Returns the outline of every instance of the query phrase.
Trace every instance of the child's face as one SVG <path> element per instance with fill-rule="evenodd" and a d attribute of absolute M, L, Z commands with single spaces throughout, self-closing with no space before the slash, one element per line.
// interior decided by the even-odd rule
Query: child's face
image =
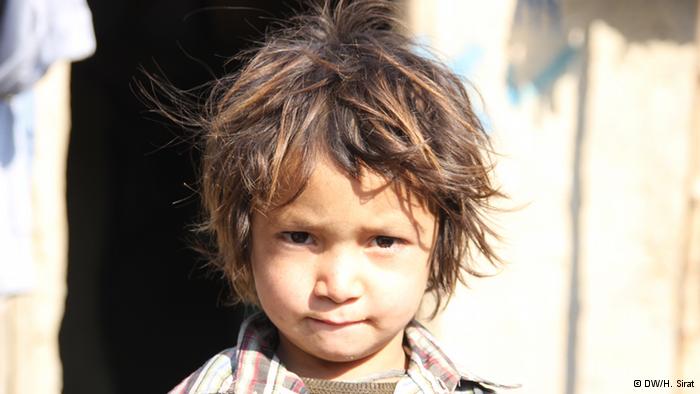
<path fill-rule="evenodd" d="M 290 204 L 265 214 L 255 213 L 252 224 L 252 266 L 257 294 L 263 309 L 280 332 L 278 355 L 288 369 L 302 376 L 330 379 L 359 377 L 392 368 L 404 369 L 406 360 L 402 346 L 403 330 L 416 313 L 425 290 L 429 274 L 429 258 L 435 235 L 435 217 L 414 197 L 399 196 L 394 186 L 375 174 L 365 173 L 358 182 L 343 174 L 326 161 L 319 161 L 304 192 Z"/>

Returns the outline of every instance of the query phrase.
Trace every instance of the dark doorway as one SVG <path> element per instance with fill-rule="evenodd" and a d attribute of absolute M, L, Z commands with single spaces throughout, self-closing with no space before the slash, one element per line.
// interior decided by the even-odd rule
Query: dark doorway
<path fill-rule="evenodd" d="M 189 248 L 190 227 L 196 220 L 199 210 L 198 196 L 187 185 L 196 188 L 197 153 L 187 142 L 186 133 L 148 113 L 133 91 L 134 79 L 144 79 L 139 68 L 166 75 L 178 88 L 190 88 L 236 69 L 237 63 L 224 64 L 230 56 L 251 45 L 251 39 L 260 39 L 269 22 L 290 15 L 295 5 L 280 1 L 150 0 L 94 1 L 90 1 L 98 43 L 97 53 L 88 60 L 75 64 L 72 72 L 72 129 L 69 152 L 67 189 L 69 228 L 68 298 L 60 338 L 65 393 L 164 393 L 217 352 L 234 345 L 242 311 L 224 304 L 227 289 L 223 280 L 207 273 L 199 256 Z"/>

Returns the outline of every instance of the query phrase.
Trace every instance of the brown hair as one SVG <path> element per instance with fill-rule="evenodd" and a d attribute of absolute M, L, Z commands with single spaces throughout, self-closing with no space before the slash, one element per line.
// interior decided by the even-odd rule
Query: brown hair
<path fill-rule="evenodd" d="M 391 2 L 377 0 L 340 1 L 333 7 L 328 0 L 313 6 L 311 13 L 295 17 L 269 35 L 260 48 L 250 54 L 240 72 L 217 82 L 209 101 L 203 136 L 202 189 L 206 218 L 202 229 L 214 236 L 215 246 L 212 263 L 226 274 L 232 284 L 236 300 L 256 304 L 257 300 L 250 266 L 252 213 L 254 209 L 267 210 L 285 203 L 278 200 L 282 189 L 293 187 L 291 200 L 300 194 L 312 171 L 317 155 L 322 152 L 351 176 L 357 178 L 363 169 L 368 169 L 397 182 L 430 205 L 438 221 L 437 238 L 431 258 L 431 272 L 427 290 L 436 293 L 438 311 L 443 296 L 450 296 L 465 273 L 481 277 L 473 264 L 472 251 L 478 251 L 493 264 L 499 262 L 489 242 L 496 235 L 484 218 L 485 211 L 491 208 L 489 198 L 502 195 L 490 184 L 489 140 L 473 111 L 462 80 L 439 62 L 417 54 L 414 43 L 400 32 Z"/>

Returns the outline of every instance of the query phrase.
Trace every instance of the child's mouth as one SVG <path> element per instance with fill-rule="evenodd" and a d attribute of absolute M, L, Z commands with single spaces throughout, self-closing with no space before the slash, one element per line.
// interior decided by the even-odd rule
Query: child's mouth
<path fill-rule="evenodd" d="M 313 325 L 323 328 L 342 328 L 357 325 L 362 323 L 366 320 L 363 319 L 359 320 L 336 320 L 310 317 L 309 319 Z"/>

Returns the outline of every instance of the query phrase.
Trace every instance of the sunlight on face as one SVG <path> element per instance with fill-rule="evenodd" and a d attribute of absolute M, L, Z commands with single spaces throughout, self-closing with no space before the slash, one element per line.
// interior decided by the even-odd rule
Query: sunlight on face
<path fill-rule="evenodd" d="M 401 193 L 383 177 L 367 172 L 357 181 L 340 172 L 334 164 L 319 160 L 305 190 L 292 203 L 264 214 L 254 213 L 252 227 L 252 266 L 256 289 L 262 308 L 280 332 L 278 355 L 288 369 L 302 376 L 330 379 L 351 378 L 395 368 L 404 368 L 406 360 L 402 347 L 403 329 L 416 313 L 426 288 L 429 272 L 429 258 L 435 235 L 435 217 L 415 197 Z"/>

